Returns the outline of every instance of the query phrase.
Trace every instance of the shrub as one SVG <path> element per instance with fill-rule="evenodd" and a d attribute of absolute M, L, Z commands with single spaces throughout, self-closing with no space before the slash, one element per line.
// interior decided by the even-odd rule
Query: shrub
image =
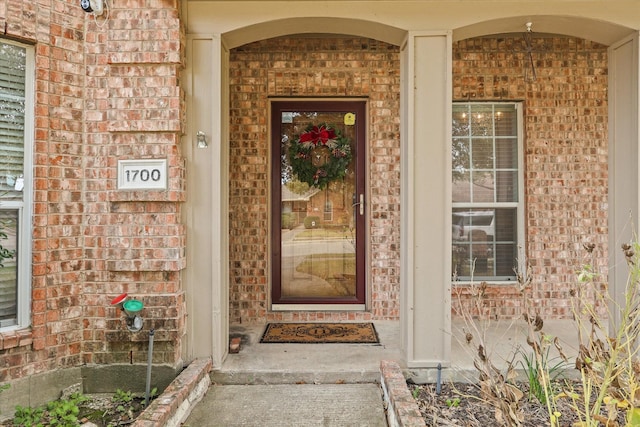
<path fill-rule="evenodd" d="M 306 216 L 304 220 L 304 226 L 306 229 L 310 229 L 317 228 L 320 226 L 320 218 L 317 216 Z"/>
<path fill-rule="evenodd" d="M 623 244 L 622 248 L 629 268 L 629 273 L 623 300 L 619 302 L 606 292 L 595 291 L 595 298 L 587 296 L 596 276 L 591 263 L 587 263 L 578 274 L 578 282 L 572 291 L 574 316 L 579 334 L 579 352 L 576 362 L 576 367 L 581 373 L 582 389 L 580 393 L 568 389 L 562 396 L 572 399 L 574 410 L 579 417 L 581 426 L 616 425 L 615 420 L 621 415 L 626 419 L 626 426 L 640 425 L 640 363 L 637 344 L 640 337 L 640 295 L 638 291 L 640 284 L 640 244 L 636 241 L 631 244 Z M 608 319 L 614 322 L 614 327 L 609 329 L 603 317 L 598 315 L 597 306 L 612 307 L 613 312 L 608 313 Z M 590 255 L 594 249 L 593 245 L 584 245 Z"/>
<path fill-rule="evenodd" d="M 293 214 L 291 213 L 282 213 L 281 220 L 281 228 L 284 229 L 291 229 L 294 227 L 294 223 Z"/>

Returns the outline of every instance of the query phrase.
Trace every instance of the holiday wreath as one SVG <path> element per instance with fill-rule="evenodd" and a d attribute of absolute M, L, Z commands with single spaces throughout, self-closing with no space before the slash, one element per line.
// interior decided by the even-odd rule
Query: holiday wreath
<path fill-rule="evenodd" d="M 348 138 L 342 136 L 340 132 L 327 124 L 310 125 L 289 145 L 288 156 L 292 169 L 299 181 L 323 189 L 331 182 L 344 177 L 348 166 L 352 159 L 351 147 Z"/>

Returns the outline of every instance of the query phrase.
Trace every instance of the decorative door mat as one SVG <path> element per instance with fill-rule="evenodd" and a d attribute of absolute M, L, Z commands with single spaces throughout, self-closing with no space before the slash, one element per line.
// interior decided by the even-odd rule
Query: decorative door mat
<path fill-rule="evenodd" d="M 380 343 L 373 323 L 268 323 L 260 342 L 265 343 L 351 343 L 374 344 Z"/>

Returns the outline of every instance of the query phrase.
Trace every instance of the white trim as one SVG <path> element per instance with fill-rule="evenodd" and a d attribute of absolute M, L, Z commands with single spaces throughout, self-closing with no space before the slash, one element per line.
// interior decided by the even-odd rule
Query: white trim
<path fill-rule="evenodd" d="M 33 228 L 32 217 L 33 208 L 34 172 L 35 110 L 35 46 L 23 45 L 26 49 L 27 57 L 26 61 L 25 106 L 24 164 L 24 169 L 23 208 L 21 214 L 20 226 L 21 230 L 19 255 L 22 259 L 19 263 L 18 272 L 18 327 L 28 327 L 31 323 L 32 252 L 32 232 Z"/>
<path fill-rule="evenodd" d="M 211 191 L 212 250 L 212 305 L 213 339 L 212 359 L 214 367 L 220 367 L 228 354 L 229 332 L 229 275 L 228 268 L 229 252 L 228 199 L 229 177 L 228 156 L 229 150 L 228 133 L 229 113 L 228 50 L 224 47 L 221 37 L 214 37 L 212 45 L 212 88 L 213 96 L 211 122 L 212 137 L 210 146 L 212 158 L 211 164 L 213 168 Z M 220 165 L 219 170 L 215 173 L 216 165 Z"/>
<path fill-rule="evenodd" d="M 452 209 L 476 209 L 504 209 L 515 208 L 516 218 L 516 228 L 515 232 L 516 248 L 526 248 L 525 221 L 525 175 L 524 150 L 524 109 L 522 101 L 473 101 L 455 102 L 466 108 L 481 105 L 494 107 L 498 105 L 514 107 L 516 117 L 517 161 L 517 202 L 452 202 Z M 462 276 L 461 280 L 452 281 L 452 285 L 469 285 L 479 280 L 498 285 L 512 285 L 516 280 L 515 274 L 511 275 L 496 275 L 494 270 L 494 276 L 480 276 L 476 277 Z M 522 272 L 526 271 L 526 251 L 520 251 L 517 255 L 518 267 Z M 487 138 L 499 139 L 496 135 Z M 461 136 L 458 138 L 467 138 L 471 136 Z M 510 140 L 513 136 L 507 136 Z M 492 170 L 496 170 L 496 164 Z M 453 248 L 452 243 L 450 253 Z"/>
<path fill-rule="evenodd" d="M 609 117 L 608 130 L 608 172 L 608 251 L 609 258 L 608 267 L 608 281 L 613 300 L 609 308 L 612 315 L 611 328 L 615 328 L 621 319 L 619 307 L 624 305 L 628 276 L 627 263 L 620 248 L 621 244 L 633 241 L 640 222 L 640 175 L 637 168 L 640 163 L 640 151 L 638 147 L 640 140 L 640 32 L 633 33 L 608 47 L 608 113 Z"/>
<path fill-rule="evenodd" d="M 187 347 L 183 354 L 188 361 L 198 357 L 212 357 L 213 368 L 219 368 L 228 354 L 229 316 L 228 227 L 228 76 L 228 53 L 219 35 L 189 35 L 187 39 L 187 100 L 190 116 L 183 144 L 186 163 L 188 199 L 184 214 L 187 225 L 187 257 L 188 267 L 183 273 L 186 294 L 187 318 Z M 208 148 L 196 148 L 195 137 L 198 130 L 204 131 L 208 141 Z"/>
<path fill-rule="evenodd" d="M 401 305 L 400 309 L 402 346 L 407 364 L 414 367 L 432 365 L 431 359 L 446 364 L 450 360 L 451 296 L 450 276 L 451 264 L 450 254 L 451 232 L 451 185 L 450 176 L 444 171 L 450 171 L 451 167 L 452 61 L 452 35 L 450 31 L 423 31 L 410 33 L 406 50 L 403 54 L 402 87 L 406 100 L 402 105 L 401 115 L 402 119 L 401 140 L 402 151 L 401 222 Z M 421 183 L 432 181 L 433 185 L 425 186 Z"/>
<path fill-rule="evenodd" d="M 2 202 L 3 208 L 18 209 L 18 238 L 17 273 L 18 279 L 16 324 L 5 328 L 0 328 L 0 331 L 8 331 L 28 327 L 31 323 L 31 298 L 32 276 L 32 242 L 33 228 L 32 217 L 34 166 L 35 114 L 35 50 L 34 46 L 15 42 L 7 39 L 2 39 L 3 43 L 10 44 L 24 48 L 26 53 L 25 82 L 25 103 L 23 169 L 24 186 L 22 191 L 23 197 L 22 202 Z"/>
<path fill-rule="evenodd" d="M 407 361 L 407 368 L 436 368 L 439 366 L 442 368 L 449 368 L 453 365 L 450 360 L 443 361 L 439 359 L 422 359 L 418 360 L 413 360 Z"/>

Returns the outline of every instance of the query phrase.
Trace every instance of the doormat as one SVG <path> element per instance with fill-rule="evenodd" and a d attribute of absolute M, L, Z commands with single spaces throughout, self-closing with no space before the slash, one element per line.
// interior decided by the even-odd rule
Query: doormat
<path fill-rule="evenodd" d="M 351 343 L 374 344 L 379 343 L 378 336 L 373 323 L 268 323 L 260 342 L 265 343 Z"/>

